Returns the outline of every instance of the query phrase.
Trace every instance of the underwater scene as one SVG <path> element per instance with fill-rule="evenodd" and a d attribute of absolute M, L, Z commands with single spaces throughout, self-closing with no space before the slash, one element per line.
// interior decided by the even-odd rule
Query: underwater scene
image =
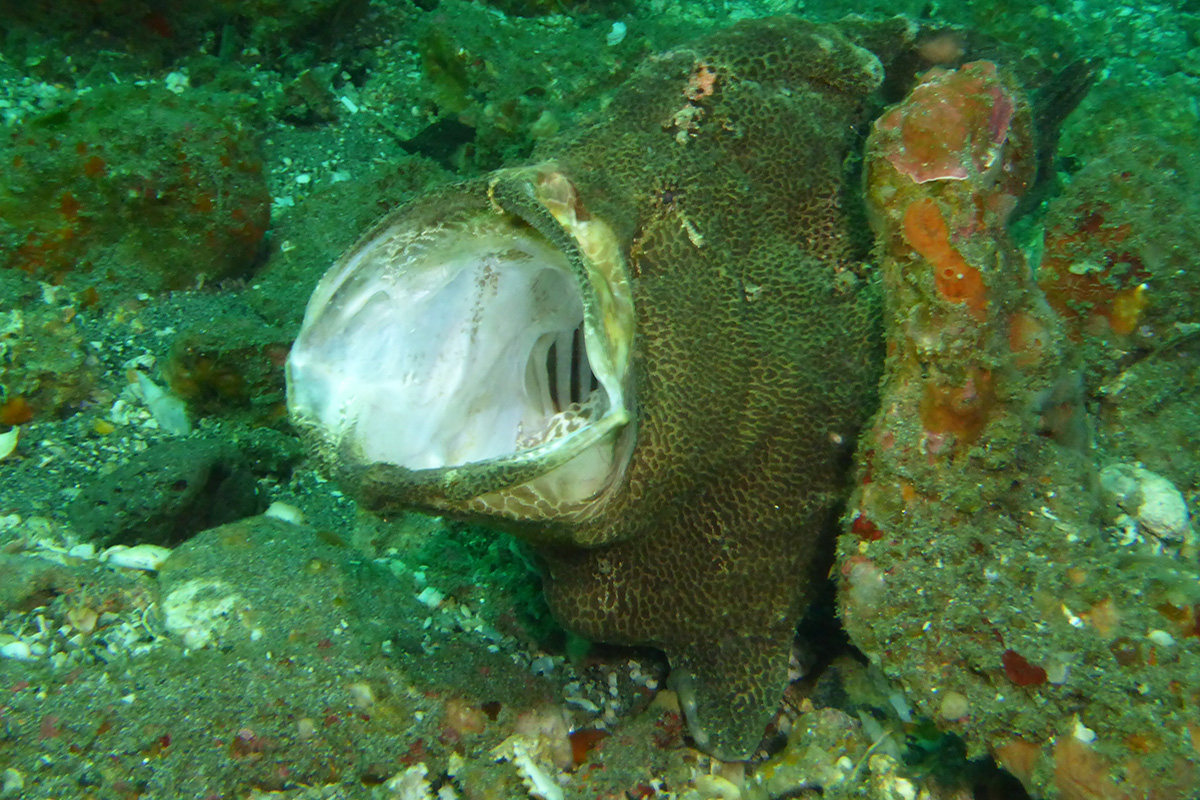
<path fill-rule="evenodd" d="M 1200 800 L 1200 151 L 1200 3 L 1045 0 L 0 0 L 0 800 L 333 800 Z"/>

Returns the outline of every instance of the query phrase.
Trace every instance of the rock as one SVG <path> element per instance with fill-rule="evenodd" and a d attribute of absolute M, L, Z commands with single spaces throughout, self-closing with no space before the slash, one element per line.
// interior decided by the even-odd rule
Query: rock
<path fill-rule="evenodd" d="M 200 532 L 175 549 L 158 574 L 167 629 L 188 648 L 251 646 L 280 655 L 339 647 L 361 656 L 377 636 L 352 636 L 347 624 L 357 628 L 359 619 L 368 629 L 394 636 L 399 627 L 397 616 L 413 619 L 422 612 L 414 599 L 397 592 L 396 580 L 389 572 L 366 565 L 364 557 L 327 532 L 267 516 L 255 516 Z"/>
<path fill-rule="evenodd" d="M 1140 466 L 1122 463 L 1110 465 L 1101 470 L 1099 477 L 1101 489 L 1106 499 L 1117 512 L 1114 521 L 1126 531 L 1121 543 L 1129 545 L 1133 541 L 1149 541 L 1157 551 L 1190 552 L 1194 554 L 1196 543 L 1196 534 L 1190 522 L 1187 505 L 1183 496 L 1171 481 Z"/>
<path fill-rule="evenodd" d="M 260 504 L 250 466 L 235 445 L 215 438 L 196 437 L 156 443 L 113 471 L 89 484 L 68 507 L 67 514 L 78 533 L 101 544 L 140 543 L 171 545 L 182 541 L 198 531 L 256 513 Z"/>
<path fill-rule="evenodd" d="M 50 283 L 64 283 L 74 290 L 89 288 L 103 301 L 244 275 L 252 265 L 269 222 L 270 202 L 255 134 L 247 125 L 245 102 L 197 88 L 179 96 L 158 85 L 137 83 L 101 84 L 69 105 L 27 121 L 19 135 L 0 143 L 0 157 L 7 166 L 0 180 L 0 215 L 6 223 L 0 242 L 0 268 L 18 268 Z"/>

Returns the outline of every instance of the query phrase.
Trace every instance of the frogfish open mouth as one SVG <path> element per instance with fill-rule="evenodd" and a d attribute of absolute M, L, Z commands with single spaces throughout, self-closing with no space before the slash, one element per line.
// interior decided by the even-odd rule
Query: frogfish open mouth
<path fill-rule="evenodd" d="M 496 173 L 484 197 L 445 191 L 427 209 L 437 220 L 411 209 L 388 218 L 351 248 L 323 278 L 309 302 L 305 323 L 287 364 L 291 419 L 318 434 L 321 447 L 335 451 L 342 464 L 371 464 L 385 472 L 409 471 L 409 495 L 391 500 L 441 510 L 450 499 L 468 500 L 465 511 L 502 512 L 516 519 L 571 519 L 596 512 L 598 501 L 619 482 L 634 445 L 630 350 L 633 337 L 633 307 L 623 259 L 612 231 L 601 222 L 576 219 L 571 185 L 550 166 Z M 519 184 L 542 215 L 528 220 L 501 207 L 493 194 L 499 184 Z M 486 474 L 487 490 L 479 493 L 474 480 L 460 487 L 466 472 Z M 555 225 L 548 236 L 538 229 Z"/>
<path fill-rule="evenodd" d="M 689 733 L 698 747 L 726 760 L 753 755 L 786 685 L 796 623 L 829 567 L 833 532 L 858 430 L 873 408 L 882 357 L 879 298 L 860 261 L 845 208 L 849 155 L 883 74 L 879 59 L 832 27 L 780 17 L 743 22 L 690 45 L 651 57 L 633 73 L 599 120 L 541 144 L 532 163 L 437 189 L 392 212 L 336 262 L 316 287 L 287 365 L 289 413 L 331 473 L 368 509 L 410 508 L 485 522 L 529 541 L 541 558 L 548 604 L 565 627 L 588 639 L 664 650 Z"/>

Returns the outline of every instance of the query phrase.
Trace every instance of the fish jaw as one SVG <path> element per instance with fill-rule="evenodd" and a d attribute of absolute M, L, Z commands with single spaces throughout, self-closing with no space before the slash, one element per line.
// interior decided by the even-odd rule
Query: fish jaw
<path fill-rule="evenodd" d="M 339 476 L 372 490 L 377 506 L 405 506 L 531 521 L 592 517 L 622 478 L 632 450 L 634 419 L 630 369 L 633 311 L 624 262 L 614 236 L 601 221 L 581 215 L 571 184 L 551 164 L 495 173 L 487 184 L 466 184 L 389 215 L 332 266 L 315 289 L 286 367 L 289 415 Z M 496 188 L 526 200 L 511 211 L 496 196 Z"/>

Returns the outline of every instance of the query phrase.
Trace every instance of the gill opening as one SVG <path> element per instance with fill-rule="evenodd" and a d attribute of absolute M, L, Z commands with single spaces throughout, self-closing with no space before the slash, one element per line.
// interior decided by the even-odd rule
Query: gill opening
<path fill-rule="evenodd" d="M 582 321 L 575 329 L 544 334 L 535 347 L 527 368 L 527 381 L 531 395 L 541 406 L 543 413 L 549 416 L 585 405 L 600 387 L 600 381 L 592 368 L 587 354 L 586 341 Z"/>

